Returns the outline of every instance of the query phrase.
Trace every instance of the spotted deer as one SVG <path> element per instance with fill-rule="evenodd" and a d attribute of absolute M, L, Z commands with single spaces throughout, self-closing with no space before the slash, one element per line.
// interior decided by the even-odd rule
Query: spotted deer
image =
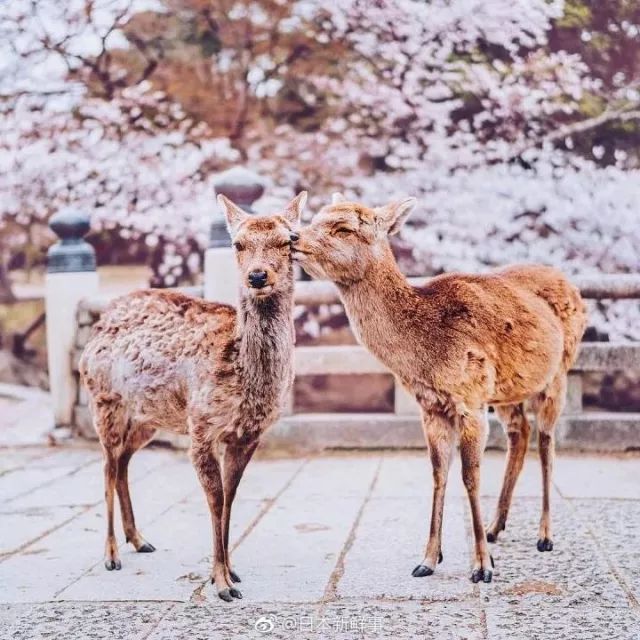
<path fill-rule="evenodd" d="M 537 545 L 538 551 L 551 551 L 553 547 L 549 500 L 554 452 L 554 427 L 563 406 L 568 371 L 575 358 L 586 323 L 586 309 L 579 293 L 558 270 L 544 266 L 514 266 L 483 275 L 452 273 L 432 278 L 422 287 L 412 287 L 398 268 L 387 237 L 398 232 L 416 202 L 408 198 L 375 209 L 345 200 L 337 193 L 332 204 L 319 211 L 294 244 L 294 257 L 311 276 L 335 281 L 352 327 L 360 342 L 394 373 L 406 389 L 414 395 L 421 408 L 423 427 L 433 468 L 433 496 L 430 531 L 424 558 L 411 574 L 416 577 L 431 575 L 442 560 L 441 534 L 446 483 L 453 447 L 459 441 L 463 480 L 469 499 L 475 544 L 471 581 L 491 582 L 493 563 L 486 541 L 494 542 L 505 526 L 513 492 L 528 446 L 530 428 L 525 409 L 530 408 L 536 415 L 543 484 L 542 510 Z M 493 523 L 484 531 L 480 500 L 480 465 L 488 431 L 486 406 L 494 406 L 508 436 L 508 454 L 502 489 Z"/>
<path fill-rule="evenodd" d="M 277 418 L 293 379 L 293 273 L 291 245 L 307 193 L 302 192 L 279 214 L 268 217 L 249 216 L 224 196 L 217 196 L 233 240 L 240 277 L 239 308 L 191 297 L 174 291 L 146 290 L 123 296 L 110 304 L 94 327 L 80 363 L 81 376 L 89 392 L 95 427 L 103 449 L 107 524 L 105 567 L 110 570 L 122 568 L 114 531 L 114 492 L 118 494 L 125 537 L 140 553 L 155 551 L 136 527 L 126 475 L 131 456 L 151 439 L 157 428 L 191 435 L 191 459 L 208 501 L 213 531 L 213 562 L 211 580 L 224 601 L 243 597 L 234 584 L 241 581 L 231 567 L 228 546 L 231 509 L 239 482 L 261 438 Z"/>

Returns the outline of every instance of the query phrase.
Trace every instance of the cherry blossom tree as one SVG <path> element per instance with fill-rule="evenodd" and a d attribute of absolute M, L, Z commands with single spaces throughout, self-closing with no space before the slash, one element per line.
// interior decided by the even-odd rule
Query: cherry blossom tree
<path fill-rule="evenodd" d="M 214 137 L 205 123 L 189 118 L 181 106 L 164 93 L 153 89 L 147 78 L 155 64 L 151 59 L 136 79 L 123 81 L 123 70 L 111 61 L 110 47 L 137 8 L 131 3 L 109 1 L 101 3 L 34 3 L 29 7 L 14 7 L 14 14 L 4 17 L 3 30 L 13 67 L 6 69 L 0 128 L 0 192 L 3 202 L 0 221 L 5 265 L 13 247 L 24 247 L 26 241 L 55 211 L 68 206 L 91 213 L 94 232 L 116 229 L 123 240 L 143 240 L 156 254 L 154 283 L 175 285 L 180 277 L 199 270 L 199 251 L 205 241 L 212 199 L 211 174 L 239 158 L 227 139 Z"/>
<path fill-rule="evenodd" d="M 260 207 L 269 208 L 302 187 L 312 191 L 311 210 L 324 202 L 335 188 L 373 204 L 410 193 L 421 203 L 400 240 L 399 251 L 407 271 L 436 273 L 448 269 L 481 269 L 515 261 L 544 261 L 572 272 L 639 270 L 640 229 L 634 209 L 640 182 L 640 11 L 625 0 L 374 0 L 215 0 L 43 0 L 9 4 L 0 18 L 0 110 L 0 233 L 4 262 L 28 244 L 46 245 L 45 219 L 58 208 L 69 205 L 90 211 L 96 233 L 106 229 L 129 242 L 145 242 L 152 257 L 155 284 L 172 284 L 197 271 L 209 216 L 214 212 L 211 179 L 218 170 L 240 161 L 271 179 L 273 185 Z M 640 337 L 630 314 L 619 305 L 601 305 L 597 318 L 608 334 Z"/>
<path fill-rule="evenodd" d="M 349 39 L 361 61 L 347 78 L 319 78 L 340 104 L 347 145 L 360 151 L 358 170 L 344 176 L 348 194 L 379 204 L 396 195 L 409 194 L 419 197 L 419 207 L 404 235 L 406 269 L 419 273 L 458 269 L 475 270 L 516 261 L 539 261 L 554 264 L 569 272 L 632 272 L 640 270 L 640 230 L 637 207 L 640 190 L 639 156 L 630 149 L 626 139 L 603 135 L 607 128 L 626 128 L 627 139 L 636 133 L 640 119 L 639 11 L 597 17 L 599 31 L 626 35 L 637 64 L 626 62 L 617 81 L 608 81 L 601 69 L 593 74 L 582 47 L 559 48 L 561 27 L 554 23 L 575 24 L 564 15 L 578 3 L 548 2 L 482 2 L 473 0 L 425 3 L 410 1 L 352 2 L 336 5 L 329 18 L 333 26 L 332 37 Z M 599 304 L 595 317 L 599 327 L 613 336 L 640 337 L 636 323 L 638 303 Z M 598 4 L 592 4 L 581 18 L 580 43 L 589 42 Z M 550 47 L 547 37 L 554 29 L 555 50 Z"/>

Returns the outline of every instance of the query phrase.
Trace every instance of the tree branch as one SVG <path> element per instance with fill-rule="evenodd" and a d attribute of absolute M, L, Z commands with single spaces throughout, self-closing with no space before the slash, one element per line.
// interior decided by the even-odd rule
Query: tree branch
<path fill-rule="evenodd" d="M 535 140 L 526 141 L 521 147 L 511 154 L 506 160 L 513 160 L 519 157 L 528 150 L 561 140 L 599 127 L 610 122 L 618 120 L 624 122 L 632 120 L 640 120 L 640 110 L 636 109 L 632 109 L 628 108 L 615 110 L 611 109 L 607 109 L 597 116 L 562 126 L 555 130 Z M 501 160 L 498 157 L 494 160 Z"/>

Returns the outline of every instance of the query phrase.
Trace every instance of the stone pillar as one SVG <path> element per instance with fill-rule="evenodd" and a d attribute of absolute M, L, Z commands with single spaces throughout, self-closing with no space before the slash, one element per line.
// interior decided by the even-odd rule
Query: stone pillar
<path fill-rule="evenodd" d="M 72 371 L 72 352 L 75 338 L 77 305 L 82 298 L 96 294 L 98 290 L 98 279 L 94 249 L 83 238 L 90 229 L 89 216 L 75 211 L 67 210 L 56 213 L 50 220 L 49 226 L 60 239 L 47 252 L 47 271 L 45 283 L 46 338 L 51 397 L 54 411 L 55 426 L 71 426 L 73 410 L 77 395 L 77 381 Z"/>
<path fill-rule="evenodd" d="M 397 415 L 408 416 L 417 416 L 421 415 L 420 407 L 414 396 L 405 390 L 401 383 L 396 378 L 395 381 L 394 413 Z"/>
<path fill-rule="evenodd" d="M 564 413 L 569 414 L 581 414 L 583 410 L 583 395 L 582 372 L 570 371 L 567 380 L 567 393 Z"/>
<path fill-rule="evenodd" d="M 234 252 L 222 212 L 218 212 L 211 225 L 209 248 L 205 251 L 204 270 L 204 297 L 209 300 L 236 305 L 239 286 Z M 249 213 L 253 213 L 252 208 L 253 203 L 263 195 L 265 188 L 265 183 L 259 175 L 241 167 L 234 167 L 218 175 L 214 183 L 216 194 L 223 194 L 243 209 Z"/>

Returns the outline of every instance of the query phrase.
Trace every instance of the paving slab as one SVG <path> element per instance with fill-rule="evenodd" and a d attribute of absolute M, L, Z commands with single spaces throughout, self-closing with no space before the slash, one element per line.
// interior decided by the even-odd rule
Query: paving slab
<path fill-rule="evenodd" d="M 361 500 L 353 498 L 320 498 L 307 502 L 288 501 L 284 494 L 275 506 L 268 512 L 234 554 L 234 563 L 243 570 L 242 593 L 248 602 L 260 602 L 266 600 L 280 602 L 315 602 L 322 598 L 361 504 Z M 208 585 L 203 594 L 208 598 L 217 599 L 213 585 Z"/>
<path fill-rule="evenodd" d="M 102 456 L 98 453 L 99 457 L 92 457 L 91 461 L 69 473 L 59 476 L 40 486 L 11 500 L 10 504 L 12 508 L 27 508 L 51 506 L 92 505 L 103 502 L 104 496 L 104 478 Z M 129 478 L 131 483 L 135 483 L 154 469 L 162 469 L 166 464 L 183 466 L 186 472 L 180 476 L 188 482 L 188 487 L 196 487 L 195 472 L 191 472 L 191 466 L 184 453 L 176 454 L 161 451 L 152 453 L 144 450 L 134 455 L 129 468 Z M 48 460 L 43 467 L 34 467 L 39 470 L 46 471 L 52 468 L 52 461 Z M 163 484 L 162 472 L 160 471 L 155 482 Z"/>
<path fill-rule="evenodd" d="M 30 393 L 28 399 L 6 403 L 2 408 L 2 429 L 0 429 L 0 447 L 39 446 L 47 446 L 49 432 L 54 428 L 54 416 L 49 396 L 42 392 Z"/>
<path fill-rule="evenodd" d="M 174 472 L 159 468 L 139 482 L 132 493 L 137 520 L 143 533 L 156 548 L 154 554 L 138 554 L 128 545 L 122 544 L 120 548 L 123 567 L 120 571 L 106 572 L 100 561 L 91 568 L 81 578 L 60 593 L 58 597 L 69 600 L 99 598 L 110 601 L 123 600 L 155 600 L 188 601 L 196 590 L 207 580 L 210 574 L 213 538 L 210 516 L 205 496 L 187 457 L 183 456 L 174 459 Z M 268 461 L 260 465 L 257 473 L 249 470 L 241 482 L 232 513 L 230 539 L 232 545 L 250 528 L 270 503 L 305 463 L 299 460 Z M 164 490 L 158 490 L 157 482 L 165 486 L 168 481 L 176 492 L 172 495 Z M 184 497 L 174 504 L 172 500 L 183 493 Z"/>
<path fill-rule="evenodd" d="M 23 467 L 28 464 L 34 464 L 35 461 L 43 459 L 51 453 L 54 449 L 42 448 L 2 448 L 0 451 L 0 476 L 12 471 Z"/>
<path fill-rule="evenodd" d="M 379 456 L 363 457 L 330 457 L 310 461 L 296 477 L 235 552 L 235 562 L 243 568 L 246 578 L 242 585 L 242 592 L 247 601 L 254 602 L 267 600 L 281 602 L 314 602 L 322 598 L 359 511 L 370 489 L 379 465 Z M 203 593 L 208 598 L 216 598 L 215 590 L 209 584 Z M 335 478 L 328 472 L 331 468 L 335 473 Z M 308 554 L 313 549 L 313 560 Z"/>
<path fill-rule="evenodd" d="M 35 467 L 33 468 L 20 468 L 5 474 L 0 477 L 0 504 L 15 500 L 20 497 L 28 494 L 35 489 L 46 486 L 58 479 L 78 472 L 83 466 L 92 465 L 97 465 L 97 459 L 90 459 L 81 464 L 76 463 L 59 466 L 52 468 Z M 100 473 L 98 469 L 95 473 Z"/>
<path fill-rule="evenodd" d="M 481 471 L 481 495 L 498 497 L 501 491 L 507 455 L 506 452 L 486 451 L 484 455 Z M 531 452 L 526 455 L 523 467 L 514 491 L 514 498 L 523 497 L 537 497 L 542 495 L 541 465 L 537 454 Z M 557 465 L 562 466 L 564 460 Z M 554 487 L 554 494 L 557 494 Z"/>
<path fill-rule="evenodd" d="M 49 468 L 92 460 L 103 461 L 103 453 L 98 445 L 78 447 L 67 447 L 57 446 L 44 449 L 47 453 L 31 462 L 29 468 Z M 186 453 L 152 447 L 148 447 L 136 452 L 129 466 L 131 472 L 139 467 L 146 469 L 174 460 L 181 460 L 186 459 Z"/>
<path fill-rule="evenodd" d="M 631 456 L 618 455 L 609 457 L 605 456 L 590 457 L 567 455 L 557 459 L 554 470 L 554 483 L 565 498 L 610 498 L 640 500 L 640 475 L 639 464 L 637 455 Z"/>
<path fill-rule="evenodd" d="M 19 508 L 26 509 L 58 506 L 91 505 L 95 504 L 102 500 L 104 495 L 104 482 L 103 467 L 101 459 L 95 459 L 87 464 L 61 476 L 51 479 L 33 490 L 13 498 L 8 504 L 13 508 Z M 61 467 L 38 468 L 38 472 L 49 473 Z"/>
<path fill-rule="evenodd" d="M 29 468 L 46 469 L 50 469 L 56 467 L 73 465 L 77 466 L 92 460 L 102 460 L 102 452 L 96 447 L 64 447 L 52 446 L 47 448 L 19 449 L 14 451 L 31 452 L 32 459 L 27 464 L 22 465 Z"/>
<path fill-rule="evenodd" d="M 289 502 L 297 500 L 306 501 L 311 501 L 317 497 L 326 498 L 336 497 L 345 498 L 357 498 L 365 496 L 369 491 L 371 483 L 382 458 L 381 454 L 373 453 L 366 455 L 331 455 L 319 457 L 310 460 L 283 496 Z"/>
<path fill-rule="evenodd" d="M 52 600 L 63 590 L 97 563 L 101 563 L 106 529 L 103 504 L 99 504 L 81 514 L 66 525 L 27 547 L 23 553 L 9 557 L 0 564 L 0 601 L 11 602 L 34 602 Z M 172 472 L 166 466 L 151 472 L 140 485 L 142 491 L 138 492 L 138 482 L 132 482 L 133 503 L 137 519 L 144 534 L 145 524 L 183 498 L 194 486 L 181 480 L 181 476 L 188 478 L 191 471 L 184 462 L 177 461 Z M 118 508 L 116 510 L 115 526 L 118 539 L 123 540 Z M 145 486 L 155 489 L 146 499 L 136 501 L 136 495 L 142 494 Z M 154 480 L 162 481 L 162 477 L 167 480 L 159 491 Z M 166 477 L 171 475 L 171 481 Z"/>
<path fill-rule="evenodd" d="M 164 601 L 188 601 L 196 589 L 207 579 L 211 571 L 212 538 L 211 521 L 206 503 L 203 496 L 200 510 L 185 502 L 178 503 L 144 528 L 156 548 L 156 552 L 149 554 L 137 554 L 130 545 L 123 545 L 120 550 L 123 567 L 120 571 L 107 572 L 100 561 L 78 580 L 59 594 L 58 598 L 67 600 L 98 599 L 109 601 L 153 600 Z M 232 540 L 245 530 L 260 511 L 263 502 L 238 500 L 235 505 L 231 531 Z"/>
<path fill-rule="evenodd" d="M 306 458 L 278 459 L 257 459 L 250 461 L 238 487 L 237 499 L 262 500 L 273 499 L 307 463 Z"/>
<path fill-rule="evenodd" d="M 416 579 L 410 574 L 414 567 L 422 562 L 429 528 L 430 501 L 425 498 L 378 498 L 374 496 L 366 505 L 352 545 L 346 558 L 344 572 L 338 584 L 337 593 L 339 597 L 419 598 L 431 600 L 456 600 L 470 597 L 473 593 L 473 585 L 469 578 L 471 571 L 470 543 L 464 516 L 465 505 L 460 497 L 453 497 L 446 502 L 443 529 L 443 551 L 444 560 L 433 575 Z"/>
<path fill-rule="evenodd" d="M 0 557 L 4 556 L 28 545 L 48 532 L 75 517 L 81 512 L 81 507 L 44 507 L 40 508 L 23 509 L 18 511 L 8 512 L 0 510 L 0 520 L 3 524 L 0 528 Z"/>
<path fill-rule="evenodd" d="M 424 452 L 406 452 L 386 455 L 380 472 L 380 495 L 385 497 L 420 496 L 424 494 L 431 496 L 432 488 L 432 471 L 428 453 Z M 505 452 L 485 451 L 481 472 L 481 495 L 498 497 L 501 489 L 506 456 Z M 526 459 L 524 467 L 517 484 L 514 495 L 528 497 L 541 495 L 542 489 L 540 464 L 537 456 L 529 454 Z M 456 452 L 453 457 L 448 478 L 447 496 L 466 496 L 466 491 L 463 484 L 459 454 Z"/>

